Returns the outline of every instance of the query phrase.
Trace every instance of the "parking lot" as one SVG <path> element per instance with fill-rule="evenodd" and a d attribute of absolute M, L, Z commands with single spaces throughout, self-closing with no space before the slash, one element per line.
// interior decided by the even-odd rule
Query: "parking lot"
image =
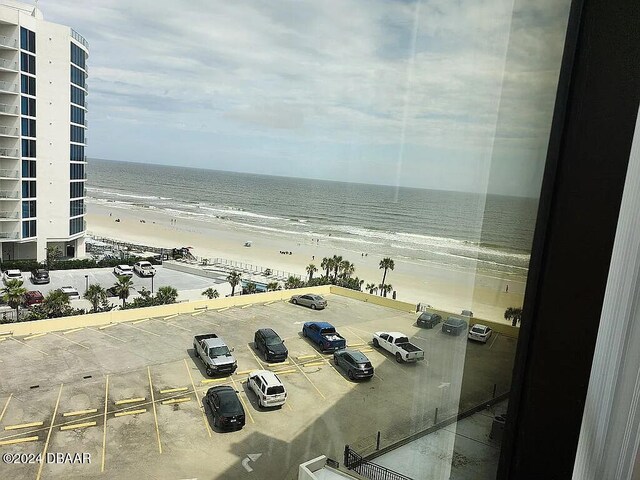
<path fill-rule="evenodd" d="M 436 406 L 442 416 L 456 411 L 461 391 L 464 404 L 485 401 L 497 385 L 498 394 L 508 390 L 516 340 L 496 334 L 487 345 L 467 343 L 466 338 L 446 336 L 438 328 L 426 331 L 415 326 L 415 315 L 329 294 L 329 308 L 318 312 L 283 301 L 93 327 L 22 337 L 0 336 L 0 453 L 42 454 L 42 463 L 0 465 L 0 478 L 30 479 L 49 478 L 266 478 L 297 478 L 297 465 L 322 453 L 339 460 L 345 443 L 361 450 L 371 449 L 380 430 L 383 446 L 432 425 Z M 304 321 L 328 321 L 335 325 L 350 347 L 360 349 L 372 362 L 376 374 L 370 381 L 352 382 L 332 364 L 331 355 L 320 354 L 300 333 Z M 240 431 L 225 433 L 214 430 L 210 410 L 201 403 L 205 393 L 212 385 L 230 385 L 238 391 L 246 413 L 246 426 Z M 212 332 L 222 335 L 238 360 L 238 372 L 226 378 L 208 378 L 192 350 L 193 335 Z M 282 408 L 260 409 L 246 385 L 247 372 L 260 368 L 276 371 L 288 390 L 287 402 Z M 399 365 L 390 355 L 371 346 L 372 332 L 380 330 L 400 330 L 425 351 L 425 362 Z M 253 333 L 261 327 L 273 327 L 286 342 L 290 359 L 283 364 L 267 365 L 253 348 Z M 69 463 L 46 463 L 49 457 Z M 75 454 L 79 457 L 62 457 L 54 454 Z"/>

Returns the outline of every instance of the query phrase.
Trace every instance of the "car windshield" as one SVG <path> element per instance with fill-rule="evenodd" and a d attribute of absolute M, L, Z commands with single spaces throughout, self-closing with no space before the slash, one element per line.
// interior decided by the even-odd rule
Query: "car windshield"
<path fill-rule="evenodd" d="M 480 327 L 474 327 L 472 330 L 473 333 L 483 334 L 484 332 L 484 328 Z"/>
<path fill-rule="evenodd" d="M 210 348 L 209 353 L 210 357 L 213 358 L 215 357 L 228 355 L 231 353 L 230 352 L 227 346 L 220 346 L 218 347 L 214 347 Z"/>
<path fill-rule="evenodd" d="M 267 389 L 267 395 L 275 395 L 284 393 L 285 391 L 284 387 L 280 385 L 269 387 Z"/>
<path fill-rule="evenodd" d="M 409 341 L 407 337 L 398 337 L 395 342 L 396 344 L 400 344 L 409 343 Z"/>
<path fill-rule="evenodd" d="M 266 338 L 266 345 L 271 346 L 279 345 L 283 342 L 282 341 L 279 336 L 275 335 Z"/>
<path fill-rule="evenodd" d="M 220 404 L 220 409 L 226 411 L 231 412 L 240 410 L 238 400 L 236 396 L 231 392 L 227 393 L 223 393 L 219 394 Z"/>

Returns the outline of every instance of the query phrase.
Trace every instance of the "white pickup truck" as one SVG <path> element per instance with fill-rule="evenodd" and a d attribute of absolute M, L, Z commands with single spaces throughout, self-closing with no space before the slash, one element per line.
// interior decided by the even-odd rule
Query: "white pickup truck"
<path fill-rule="evenodd" d="M 415 362 L 420 360 L 424 360 L 424 351 L 418 347 L 410 343 L 407 336 L 405 334 L 398 332 L 375 332 L 373 338 L 373 345 L 376 347 L 383 348 L 394 355 L 398 363 L 407 362 Z"/>

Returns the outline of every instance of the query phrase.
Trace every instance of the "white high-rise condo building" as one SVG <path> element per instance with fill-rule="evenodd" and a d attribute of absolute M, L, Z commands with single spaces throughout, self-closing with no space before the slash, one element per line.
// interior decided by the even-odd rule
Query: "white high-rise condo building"
<path fill-rule="evenodd" d="M 45 21 L 41 12 L 34 6 L 9 0 L 0 2 L 0 238 L 2 260 L 29 259 L 45 260 L 48 249 L 59 248 L 64 257 L 82 257 L 85 252 L 84 237 L 86 229 L 84 200 L 85 194 L 87 86 L 87 69 L 88 45 L 84 38 L 69 27 Z"/>

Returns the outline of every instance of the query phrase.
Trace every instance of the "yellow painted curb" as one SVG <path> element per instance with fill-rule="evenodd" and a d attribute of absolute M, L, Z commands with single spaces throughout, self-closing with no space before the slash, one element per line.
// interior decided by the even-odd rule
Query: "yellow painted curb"
<path fill-rule="evenodd" d="M 325 362 L 314 362 L 310 363 L 304 364 L 302 365 L 306 367 L 317 366 L 321 366 L 325 364 Z"/>
<path fill-rule="evenodd" d="M 174 404 L 179 403 L 190 401 L 192 399 L 189 397 L 185 397 L 181 398 L 178 398 L 164 401 L 160 402 L 164 405 Z"/>
<path fill-rule="evenodd" d="M 63 413 L 63 417 L 75 416 L 88 414 L 93 413 L 97 413 L 97 409 L 86 409 L 88 410 L 84 410 L 68 412 Z"/>
<path fill-rule="evenodd" d="M 146 409 L 140 409 L 138 410 L 132 410 L 120 412 L 115 413 L 114 416 L 117 417 L 129 415 L 134 415 L 144 413 L 146 412 Z"/>
<path fill-rule="evenodd" d="M 146 398 L 144 397 L 139 397 L 135 398 L 125 399 L 114 402 L 115 405 L 119 405 L 133 403 L 141 402 L 146 400 Z"/>
<path fill-rule="evenodd" d="M 44 333 L 40 333 L 28 336 L 23 338 L 23 340 L 27 340 L 44 336 L 45 334 L 46 336 L 46 332 Z"/>
<path fill-rule="evenodd" d="M 270 363 L 265 364 L 270 368 L 276 368 L 280 366 L 289 365 L 290 363 L 288 360 L 287 361 L 276 363 L 268 364 Z"/>
<path fill-rule="evenodd" d="M 201 310 L 196 312 L 195 312 L 190 315 L 192 316 L 197 316 L 206 312 L 208 310 Z"/>
<path fill-rule="evenodd" d="M 264 303 L 263 306 L 267 306 L 271 305 L 277 301 L 269 301 L 271 302 Z"/>
<path fill-rule="evenodd" d="M 27 437 L 23 438 L 15 439 L 0 441 L 0 446 L 5 445 L 9 445 L 29 442 L 36 441 L 40 438 L 37 436 L 33 436 L 31 437 Z"/>
<path fill-rule="evenodd" d="M 0 336 L 10 336 L 14 333 L 11 331 L 7 331 L 3 332 L 0 332 Z"/>
<path fill-rule="evenodd" d="M 364 343 L 350 343 L 349 342 L 348 347 L 355 347 L 367 345 Z"/>
<path fill-rule="evenodd" d="M 374 351 L 374 350 L 370 348 L 365 348 L 367 349 L 360 349 L 359 351 L 363 353 L 366 353 Z"/>
<path fill-rule="evenodd" d="M 178 392 L 185 391 L 189 390 L 188 389 L 188 387 L 181 387 L 177 388 L 173 388 L 161 390 L 160 391 L 161 394 Z"/>
<path fill-rule="evenodd" d="M 149 320 L 151 319 L 149 318 L 145 318 L 143 319 L 137 320 L 132 322 L 132 324 L 137 324 L 148 321 Z"/>
<path fill-rule="evenodd" d="M 241 309 L 245 309 L 248 308 L 252 306 L 252 304 L 248 304 L 243 306 L 242 305 Z"/>
<path fill-rule="evenodd" d="M 204 379 L 200 381 L 200 383 L 205 384 L 216 382 L 226 381 L 230 381 L 231 380 L 227 377 L 223 378 L 213 379 Z"/>
<path fill-rule="evenodd" d="M 313 358 L 319 356 L 316 354 L 312 354 L 314 355 L 304 355 L 296 357 L 296 358 L 300 360 L 303 359 L 308 359 Z"/>
<path fill-rule="evenodd" d="M 99 330 L 103 330 L 107 328 L 113 327 L 114 326 L 118 324 L 116 323 L 112 323 L 98 327 Z"/>
<path fill-rule="evenodd" d="M 163 320 L 168 320 L 176 317 L 180 314 L 175 313 L 177 314 L 173 314 L 163 318 L 165 319 Z"/>
<path fill-rule="evenodd" d="M 93 422 L 87 422 L 78 424 L 74 424 L 62 426 L 60 428 L 61 431 L 71 430 L 73 429 L 84 428 L 98 425 L 96 421 L 91 421 Z"/>
<path fill-rule="evenodd" d="M 64 335 L 65 335 L 76 332 L 80 331 L 84 329 L 84 327 L 80 327 L 82 328 L 78 328 L 62 332 L 63 334 Z"/>
<path fill-rule="evenodd" d="M 13 430 L 32 427 L 37 426 L 42 426 L 44 422 L 40 421 L 38 422 L 34 422 L 22 424 L 12 425 L 6 426 L 5 425 L 4 430 Z"/>
<path fill-rule="evenodd" d="M 229 310 L 230 307 L 227 307 L 217 310 L 217 312 L 223 312 Z"/>
<path fill-rule="evenodd" d="M 235 375 L 244 375 L 249 373 L 254 370 L 244 370 L 242 371 L 237 371 L 236 370 Z"/>

